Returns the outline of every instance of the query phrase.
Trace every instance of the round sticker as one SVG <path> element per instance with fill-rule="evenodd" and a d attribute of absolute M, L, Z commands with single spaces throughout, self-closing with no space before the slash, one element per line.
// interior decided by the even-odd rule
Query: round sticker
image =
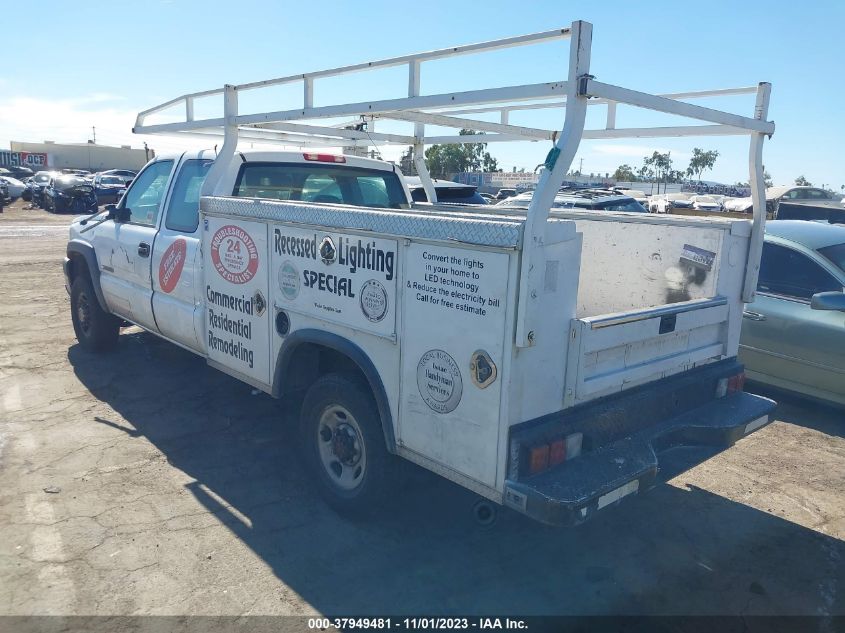
<path fill-rule="evenodd" d="M 186 258 L 186 254 L 187 244 L 186 240 L 180 238 L 174 241 L 166 250 L 161 259 L 159 269 L 159 282 L 162 292 L 166 293 L 170 293 L 176 288 L 182 272 Z"/>
<path fill-rule="evenodd" d="M 360 304 L 362 311 L 369 321 L 374 322 L 379 322 L 383 320 L 388 310 L 388 298 L 387 293 L 383 285 L 375 279 L 371 279 L 364 283 L 359 293 L 360 297 Z"/>
<path fill-rule="evenodd" d="M 259 261 L 257 247 L 249 234 L 239 227 L 234 225 L 226 225 L 217 230 L 211 241 L 211 257 L 215 268 L 222 278 L 234 284 L 244 284 L 251 280 L 256 274 Z"/>
<path fill-rule="evenodd" d="M 436 412 L 443 414 L 453 411 L 458 405 L 462 396 L 462 379 L 458 365 L 450 355 L 444 351 L 435 349 L 427 352 L 420 359 L 417 370 L 417 381 L 419 391 L 423 399 L 430 408 Z"/>
<path fill-rule="evenodd" d="M 300 287 L 299 273 L 295 266 L 290 261 L 286 261 L 279 267 L 278 278 L 278 282 L 280 290 L 284 298 L 290 300 L 295 300 L 299 293 Z"/>

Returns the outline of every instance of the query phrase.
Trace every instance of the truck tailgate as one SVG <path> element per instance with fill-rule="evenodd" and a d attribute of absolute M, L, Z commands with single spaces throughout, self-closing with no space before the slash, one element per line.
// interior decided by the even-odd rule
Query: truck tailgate
<path fill-rule="evenodd" d="M 570 343 L 568 351 L 564 406 L 570 406 L 681 372 L 727 357 L 729 305 L 725 297 L 716 297 L 709 299 L 699 299 L 643 310 L 572 319 L 570 327 Z"/>

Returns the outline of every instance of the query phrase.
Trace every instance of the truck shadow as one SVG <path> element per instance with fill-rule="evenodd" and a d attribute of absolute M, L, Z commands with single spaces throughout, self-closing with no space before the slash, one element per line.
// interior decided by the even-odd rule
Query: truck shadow
<path fill-rule="evenodd" d="M 170 464 L 196 480 L 187 487 L 197 500 L 271 568 L 277 577 L 320 613 L 333 614 L 682 614 L 827 614 L 845 612 L 845 602 L 836 592 L 845 582 L 845 543 L 836 539 L 694 487 L 662 486 L 575 529 L 548 528 L 503 509 L 496 524 L 486 529 L 475 524 L 470 509 L 477 498 L 463 489 L 426 472 L 417 472 L 410 487 L 376 521 L 354 522 L 336 516 L 321 501 L 297 461 L 291 424 L 292 408 L 206 366 L 202 360 L 151 335 L 138 333 L 121 335 L 119 354 L 94 357 L 75 345 L 67 355 L 80 381 L 164 454 Z M 90 422 L 126 429 L 103 417 Z"/>

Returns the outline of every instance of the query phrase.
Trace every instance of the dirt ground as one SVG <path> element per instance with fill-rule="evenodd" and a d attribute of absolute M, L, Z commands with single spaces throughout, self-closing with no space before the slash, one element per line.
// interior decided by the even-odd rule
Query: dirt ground
<path fill-rule="evenodd" d="M 73 335 L 61 268 L 70 217 L 23 209 L 20 201 L 0 215 L 0 614 L 419 614 L 751 614 L 834 616 L 845 612 L 845 413 L 779 395 L 778 421 L 697 468 L 574 529 L 550 529 L 504 509 L 491 529 L 477 526 L 470 515 L 475 496 L 435 476 L 421 475 L 380 521 L 350 522 L 329 511 L 305 478 L 294 451 L 285 406 L 206 366 L 200 358 L 132 328 L 122 335 L 117 353 L 97 357 L 81 351 Z"/>

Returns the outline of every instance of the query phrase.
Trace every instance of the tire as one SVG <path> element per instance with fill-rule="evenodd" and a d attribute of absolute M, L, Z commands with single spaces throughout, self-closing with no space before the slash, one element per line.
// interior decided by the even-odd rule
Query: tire
<path fill-rule="evenodd" d="M 396 483 L 397 459 L 387 451 L 379 414 L 370 391 L 358 381 L 341 374 L 327 374 L 318 379 L 308 390 L 303 402 L 300 423 L 300 436 L 306 465 L 318 486 L 321 495 L 334 510 L 344 515 L 363 516 L 372 513 L 381 507 Z"/>
<path fill-rule="evenodd" d="M 96 296 L 91 281 L 84 271 L 73 280 L 71 288 L 71 314 L 74 331 L 80 344 L 85 350 L 93 352 L 103 352 L 112 349 L 118 341 L 120 322 L 116 317 L 102 310 Z"/>

